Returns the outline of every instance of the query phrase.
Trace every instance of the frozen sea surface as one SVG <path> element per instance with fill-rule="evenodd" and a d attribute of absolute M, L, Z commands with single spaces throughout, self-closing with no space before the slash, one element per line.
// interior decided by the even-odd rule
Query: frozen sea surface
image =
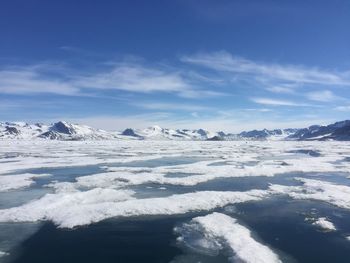
<path fill-rule="evenodd" d="M 227 262 L 348 262 L 350 256 L 350 142 L 224 142 L 146 141 L 108 141 L 60 142 L 44 141 L 0 141 L 0 262 Z"/>

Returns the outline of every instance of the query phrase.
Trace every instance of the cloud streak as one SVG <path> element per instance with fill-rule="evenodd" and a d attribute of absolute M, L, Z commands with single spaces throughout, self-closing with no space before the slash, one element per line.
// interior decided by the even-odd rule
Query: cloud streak
<path fill-rule="evenodd" d="M 266 90 L 272 92 L 272 93 L 285 94 L 294 94 L 295 92 L 295 90 L 289 87 L 277 86 L 273 86 L 271 87 L 267 87 Z"/>
<path fill-rule="evenodd" d="M 14 68 L 10 70 L 6 70 L 0 71 L 0 93 L 7 94 L 29 94 L 48 93 L 52 93 L 62 95 L 77 95 L 80 90 L 69 82 L 64 81 L 55 79 L 50 79 L 44 76 L 39 72 L 37 68 Z"/>
<path fill-rule="evenodd" d="M 213 109 L 211 107 L 196 105 L 191 104 L 175 103 L 165 103 L 153 102 L 149 103 L 145 102 L 147 103 L 133 103 L 132 105 L 146 109 L 155 110 L 182 111 L 202 111 L 209 110 Z"/>
<path fill-rule="evenodd" d="M 314 105 L 300 103 L 292 102 L 294 101 L 284 100 L 275 99 L 260 97 L 255 97 L 251 98 L 252 101 L 258 104 L 273 106 L 284 106 L 303 107 L 309 107 Z"/>
<path fill-rule="evenodd" d="M 334 94 L 332 91 L 326 90 L 322 90 L 320 91 L 316 91 L 307 93 L 306 96 L 309 100 L 311 100 L 321 102 L 331 102 L 340 99 L 342 99 L 335 95 Z"/>
<path fill-rule="evenodd" d="M 176 70 L 161 69 L 128 63 L 121 64 L 114 64 L 109 68 L 102 71 L 86 73 L 78 72 L 71 72 L 66 68 L 55 69 L 53 66 L 50 73 L 45 70 L 45 66 L 39 65 L 24 67 L 13 67 L 9 69 L 0 70 L 0 94 L 22 94 L 26 95 L 42 93 L 73 96 L 86 96 L 93 91 L 116 90 L 134 93 L 170 93 L 187 98 L 196 98 L 221 96 L 225 93 L 197 88 L 190 77 Z"/>
<path fill-rule="evenodd" d="M 182 57 L 180 61 L 187 63 L 202 66 L 213 70 L 225 72 L 247 74 L 266 79 L 283 81 L 295 83 L 314 84 L 350 86 L 350 73 L 348 72 L 326 71 L 315 68 L 309 68 L 300 66 L 272 64 L 257 62 L 240 57 L 234 56 L 227 52 L 221 51 L 222 52 L 206 53 L 202 53 L 195 55 Z"/>

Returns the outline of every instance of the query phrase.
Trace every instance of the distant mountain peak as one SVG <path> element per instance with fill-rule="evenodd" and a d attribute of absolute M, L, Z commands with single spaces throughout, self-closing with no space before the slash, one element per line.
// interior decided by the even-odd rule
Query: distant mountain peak
<path fill-rule="evenodd" d="M 128 136 L 139 137 L 132 128 L 128 128 L 124 130 L 121 134 L 125 136 Z"/>
<path fill-rule="evenodd" d="M 60 133 L 69 134 L 71 135 L 76 133 L 76 132 L 72 126 L 73 125 L 66 123 L 68 122 L 63 121 L 59 121 L 59 122 L 54 123 L 50 130 L 53 131 Z"/>

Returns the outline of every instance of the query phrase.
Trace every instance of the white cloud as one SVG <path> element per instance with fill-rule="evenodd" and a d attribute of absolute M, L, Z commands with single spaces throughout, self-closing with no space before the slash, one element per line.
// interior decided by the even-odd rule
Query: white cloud
<path fill-rule="evenodd" d="M 199 117 L 199 114 L 196 112 L 192 112 L 191 115 L 192 117 L 197 118 Z"/>
<path fill-rule="evenodd" d="M 309 100 L 317 101 L 322 102 L 329 102 L 334 101 L 340 98 L 336 96 L 331 91 L 327 90 L 322 90 L 320 91 L 316 91 L 307 93 L 306 96 Z"/>
<path fill-rule="evenodd" d="M 109 71 L 78 78 L 75 82 L 76 86 L 98 89 L 113 89 L 124 90 L 134 92 L 140 92 L 144 93 L 157 91 L 166 92 L 180 92 L 184 90 L 190 89 L 190 85 L 177 73 L 168 73 L 160 70 L 133 65 L 122 65 L 116 67 Z"/>
<path fill-rule="evenodd" d="M 335 110 L 347 112 L 348 111 L 350 111 L 350 105 L 345 105 L 347 106 L 339 106 L 335 107 Z"/>
<path fill-rule="evenodd" d="M 244 110 L 247 110 L 245 111 L 258 112 L 270 112 L 274 111 L 272 109 L 264 108 L 249 108 Z"/>
<path fill-rule="evenodd" d="M 146 108 L 144 109 L 161 110 L 168 110 L 187 111 L 199 111 L 210 110 L 211 108 L 209 107 L 197 105 L 190 104 L 176 103 L 161 103 L 155 102 L 149 103 L 145 102 L 147 103 L 133 103 L 132 105 L 139 107 Z"/>
<path fill-rule="evenodd" d="M 274 86 L 266 88 L 266 90 L 274 93 L 278 93 L 291 94 L 295 92 L 294 89 L 288 87 L 278 86 Z"/>
<path fill-rule="evenodd" d="M 46 78 L 35 68 L 12 68 L 14 69 L 0 71 L 0 93 L 11 94 L 28 94 L 47 93 L 51 93 L 63 95 L 77 95 L 80 90 L 69 82 L 58 80 L 54 80 Z"/>
<path fill-rule="evenodd" d="M 239 57 L 233 56 L 229 52 L 221 51 L 223 52 L 203 53 L 195 55 L 182 57 L 181 60 L 187 63 L 195 64 L 219 71 L 235 73 L 241 73 L 253 75 L 273 80 L 287 81 L 293 83 L 317 84 L 332 85 L 339 85 L 350 86 L 350 74 L 347 72 L 327 71 L 314 68 L 310 68 L 299 66 L 290 65 L 270 64 L 258 62 Z"/>
<path fill-rule="evenodd" d="M 181 97 L 194 99 L 199 98 L 206 98 L 217 97 L 226 96 L 230 96 L 230 94 L 222 92 L 208 90 L 188 89 L 189 90 L 184 90 L 179 93 L 179 94 Z"/>
<path fill-rule="evenodd" d="M 256 98 L 251 98 L 252 101 L 256 103 L 264 105 L 277 106 L 292 106 L 299 107 L 304 106 L 302 107 L 309 106 L 313 106 L 311 105 L 305 104 L 293 102 L 294 101 L 284 100 L 274 99 L 258 97 L 254 97 Z"/>
<path fill-rule="evenodd" d="M 93 92 L 104 90 L 121 90 L 136 93 L 172 93 L 182 97 L 191 98 L 200 98 L 226 95 L 224 93 L 196 88 L 190 76 L 175 70 L 170 70 L 165 67 L 161 69 L 134 63 L 118 64 L 111 64 L 108 68 L 98 72 L 75 72 L 63 67 L 57 67 L 47 64 L 43 65 L 39 64 L 26 67 L 13 67 L 9 69 L 0 70 L 0 93 L 13 94 L 31 94 L 46 93 L 64 95 L 71 95 L 88 96 Z"/>

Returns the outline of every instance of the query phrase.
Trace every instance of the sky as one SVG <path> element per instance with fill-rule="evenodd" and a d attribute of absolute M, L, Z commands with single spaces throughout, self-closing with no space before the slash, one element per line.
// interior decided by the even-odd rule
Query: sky
<path fill-rule="evenodd" d="M 325 124 L 350 118 L 350 0 L 212 0 L 151 0 L 147 1 L 125 0 L 78 0 L 74 1 L 20 0 L 3 0 L 0 5 L 0 121 L 54 122 L 58 120 L 64 120 L 109 130 L 121 130 L 128 127 L 143 128 L 154 125 L 170 128 L 203 128 L 215 131 L 238 132 L 244 130 L 270 128 L 304 127 L 314 124 Z"/>

